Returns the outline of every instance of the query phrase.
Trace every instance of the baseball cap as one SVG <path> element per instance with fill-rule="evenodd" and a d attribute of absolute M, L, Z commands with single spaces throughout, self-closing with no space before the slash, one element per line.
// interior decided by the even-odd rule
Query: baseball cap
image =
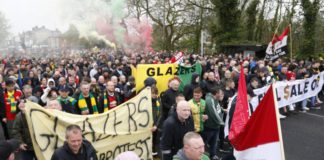
<path fill-rule="evenodd" d="M 65 85 L 59 87 L 59 91 L 61 91 L 65 92 L 69 91 L 69 87 Z"/>

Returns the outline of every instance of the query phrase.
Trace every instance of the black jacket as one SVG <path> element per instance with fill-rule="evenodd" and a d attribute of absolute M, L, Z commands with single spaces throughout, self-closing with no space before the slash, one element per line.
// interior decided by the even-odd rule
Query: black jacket
<path fill-rule="evenodd" d="M 165 121 L 163 125 L 161 140 L 160 144 L 160 148 L 162 152 L 162 160 L 167 160 L 172 159 L 172 156 L 176 154 L 178 150 L 182 148 L 183 146 L 183 138 L 186 133 L 192 131 L 194 131 L 194 125 L 193 120 L 191 116 L 184 122 L 179 121 L 177 113 L 175 113 L 168 117 Z"/>
<path fill-rule="evenodd" d="M 172 105 L 173 106 L 176 102 L 175 100 L 176 96 L 180 93 L 177 91 L 175 91 L 171 88 L 170 88 L 163 93 L 161 93 L 162 110 L 162 121 L 163 121 L 167 118 L 169 111 Z"/>
<path fill-rule="evenodd" d="M 200 83 L 198 83 L 195 81 L 198 76 L 199 78 L 199 74 L 195 73 L 193 73 L 191 81 L 191 83 L 184 86 L 183 95 L 184 95 L 186 100 L 188 101 L 193 98 L 193 90 L 197 87 L 201 87 L 203 90 L 203 85 Z"/>
<path fill-rule="evenodd" d="M 51 158 L 51 160 L 97 160 L 97 158 L 96 151 L 89 141 L 88 141 L 84 139 L 82 143 L 82 146 L 80 151 L 78 154 L 74 154 L 70 149 L 68 146 L 69 145 L 65 142 L 63 146 L 57 149 L 56 149 Z"/>

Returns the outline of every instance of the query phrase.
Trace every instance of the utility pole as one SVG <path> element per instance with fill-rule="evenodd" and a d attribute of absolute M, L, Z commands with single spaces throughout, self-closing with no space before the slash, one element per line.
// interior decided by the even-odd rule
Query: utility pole
<path fill-rule="evenodd" d="M 204 54 L 204 32 L 205 31 L 201 30 L 201 37 L 200 42 L 201 44 L 200 51 L 202 57 Z"/>

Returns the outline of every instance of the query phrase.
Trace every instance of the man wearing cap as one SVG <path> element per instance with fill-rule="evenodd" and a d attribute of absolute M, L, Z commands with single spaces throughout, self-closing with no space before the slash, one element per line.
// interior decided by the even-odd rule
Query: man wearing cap
<path fill-rule="evenodd" d="M 15 155 L 14 154 L 19 148 L 20 143 L 16 140 L 14 139 L 9 140 L 5 141 L 6 140 L 0 141 L 0 156 L 1 154 L 0 159 L 3 160 L 13 160 L 15 159 Z"/>
<path fill-rule="evenodd" d="M 12 135 L 12 131 L 13 123 L 15 119 L 17 111 L 17 103 L 22 95 L 22 93 L 20 90 L 16 90 L 15 87 L 15 83 L 13 80 L 9 79 L 5 82 L 6 86 L 6 89 L 4 93 L 5 106 L 5 110 L 6 116 L 3 120 L 4 123 L 6 123 L 7 135 L 8 133 L 7 138 L 10 138 L 10 135 Z M 2 105 L 1 107 L 3 107 Z"/>
<path fill-rule="evenodd" d="M 60 95 L 57 99 L 60 103 L 62 107 L 62 111 L 73 114 L 78 114 L 77 110 L 76 109 L 76 103 L 77 101 L 73 98 L 69 96 L 70 88 L 66 85 L 64 85 L 59 87 L 59 95 Z"/>

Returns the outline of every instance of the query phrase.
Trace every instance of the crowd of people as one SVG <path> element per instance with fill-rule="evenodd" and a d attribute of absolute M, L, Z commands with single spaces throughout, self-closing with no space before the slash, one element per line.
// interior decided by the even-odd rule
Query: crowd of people
<path fill-rule="evenodd" d="M 156 80 L 150 77 L 143 82 L 145 86 L 150 86 L 152 90 L 152 104 L 154 124 L 152 129 L 153 135 L 153 156 L 164 160 L 173 159 L 188 159 L 195 156 L 199 159 L 210 159 L 215 160 L 219 159 L 218 151 L 226 153 L 230 152 L 230 148 L 224 147 L 227 142 L 224 132 L 224 122 L 227 115 L 232 116 L 233 110 L 227 110 L 228 105 L 235 105 L 235 96 L 237 89 L 240 70 L 243 66 L 247 84 L 247 91 L 249 99 L 255 96 L 253 90 L 267 85 L 275 81 L 288 81 L 307 78 L 324 71 L 324 61 L 312 59 L 296 61 L 296 60 L 281 59 L 271 62 L 251 56 L 245 57 L 241 54 L 227 55 L 222 54 L 202 56 L 192 54 L 184 55 L 183 63 L 188 66 L 197 63 L 202 64 L 202 75 L 193 73 L 191 83 L 186 85 L 181 93 L 179 90 L 180 80 L 176 78 L 170 79 L 168 83 L 169 89 L 160 92 L 156 86 Z M 24 101 L 28 100 L 37 103 L 46 108 L 58 109 L 68 113 L 81 115 L 98 114 L 105 112 L 136 96 L 136 77 L 132 76 L 132 68 L 138 64 L 156 64 L 169 63 L 172 55 L 165 52 L 144 54 L 132 54 L 128 55 L 120 53 L 102 53 L 90 52 L 83 54 L 66 55 L 59 58 L 42 57 L 42 58 L 7 56 L 1 59 L 0 70 L 0 118 L 1 122 L 0 131 L 0 139 L 16 139 L 19 143 L 19 153 L 16 159 L 20 158 L 26 160 L 35 158 L 30 135 L 24 112 Z M 298 103 L 284 107 L 281 112 L 281 119 L 297 112 L 306 112 L 310 109 L 320 109 L 319 104 L 323 102 L 316 96 Z M 71 134 L 77 134 L 78 127 L 73 125 L 67 133 L 71 130 L 77 130 Z M 54 153 L 54 159 L 59 156 L 62 150 Z"/>

